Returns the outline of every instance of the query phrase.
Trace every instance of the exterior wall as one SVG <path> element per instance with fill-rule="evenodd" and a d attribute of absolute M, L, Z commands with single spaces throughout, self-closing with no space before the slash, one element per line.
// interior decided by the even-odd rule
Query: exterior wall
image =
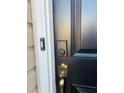
<path fill-rule="evenodd" d="M 37 86 L 36 75 L 36 71 L 35 58 L 34 47 L 34 43 L 33 40 L 34 42 L 33 37 L 33 25 L 32 20 L 31 5 L 31 0 L 27 0 L 27 93 L 37 93 Z"/>

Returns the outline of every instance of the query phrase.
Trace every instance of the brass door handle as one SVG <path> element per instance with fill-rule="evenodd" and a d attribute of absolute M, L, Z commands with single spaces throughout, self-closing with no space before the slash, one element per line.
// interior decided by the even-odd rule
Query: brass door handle
<path fill-rule="evenodd" d="M 59 86 L 60 84 L 60 93 L 64 93 L 64 83 L 65 83 L 64 79 L 60 79 Z"/>
<path fill-rule="evenodd" d="M 68 70 L 68 66 L 63 63 L 58 67 L 58 70 L 60 79 L 59 83 L 60 87 L 60 93 L 64 93 L 64 89 L 65 79 L 67 76 Z"/>
<path fill-rule="evenodd" d="M 68 66 L 63 63 L 58 67 L 58 69 L 59 77 L 62 78 L 66 78 L 67 76 L 68 70 Z"/>

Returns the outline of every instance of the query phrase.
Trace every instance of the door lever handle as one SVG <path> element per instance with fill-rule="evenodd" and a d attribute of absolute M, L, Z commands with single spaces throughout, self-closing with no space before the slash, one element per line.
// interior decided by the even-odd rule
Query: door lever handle
<path fill-rule="evenodd" d="M 64 93 L 64 83 L 65 83 L 64 79 L 60 79 L 59 86 L 60 84 L 60 93 Z"/>
<path fill-rule="evenodd" d="M 60 93 L 64 93 L 65 78 L 67 77 L 68 70 L 68 66 L 63 63 L 59 66 L 58 70 L 60 79 L 59 83 L 60 87 Z"/>
<path fill-rule="evenodd" d="M 59 77 L 62 78 L 66 78 L 67 76 L 68 70 L 68 66 L 63 63 L 58 67 L 58 69 Z"/>

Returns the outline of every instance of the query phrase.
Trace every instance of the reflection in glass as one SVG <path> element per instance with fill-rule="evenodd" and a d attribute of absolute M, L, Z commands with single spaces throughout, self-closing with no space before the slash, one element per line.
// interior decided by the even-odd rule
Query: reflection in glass
<path fill-rule="evenodd" d="M 81 48 L 84 49 L 97 49 L 97 12 L 96 14 L 97 10 L 97 6 L 96 4 L 97 4 L 96 0 L 81 0 Z"/>

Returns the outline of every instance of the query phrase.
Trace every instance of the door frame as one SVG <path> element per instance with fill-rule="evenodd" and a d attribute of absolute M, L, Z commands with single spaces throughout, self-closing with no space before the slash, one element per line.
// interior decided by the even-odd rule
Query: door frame
<path fill-rule="evenodd" d="M 54 44 L 54 40 L 53 23 L 53 17 L 52 8 L 53 10 L 52 4 L 52 0 L 31 0 L 32 10 L 32 18 L 34 33 L 34 46 L 35 50 L 36 68 L 38 89 L 38 93 L 56 93 L 56 86 L 55 69 L 55 63 Z M 45 51 L 41 51 L 40 44 L 40 38 L 44 38 L 45 40 Z"/>

